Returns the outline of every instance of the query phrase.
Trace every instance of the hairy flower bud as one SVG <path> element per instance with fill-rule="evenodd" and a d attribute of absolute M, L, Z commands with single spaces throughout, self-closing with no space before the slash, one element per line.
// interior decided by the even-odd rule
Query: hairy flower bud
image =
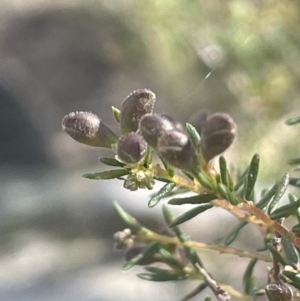
<path fill-rule="evenodd" d="M 267 296 L 270 301 L 290 301 L 293 299 L 293 295 L 291 290 L 289 286 L 283 283 L 279 282 L 275 282 L 275 283 L 268 284 L 265 288 L 265 291 Z"/>
<path fill-rule="evenodd" d="M 209 116 L 205 122 L 201 126 L 201 148 L 202 154 L 205 160 L 208 161 L 214 157 L 224 152 L 232 143 L 235 137 L 236 133 L 236 125 L 233 120 L 228 114 L 222 113 L 216 113 Z"/>
<path fill-rule="evenodd" d="M 161 116 L 166 119 L 170 121 L 176 129 L 180 131 L 184 131 L 185 129 L 183 125 L 179 122 L 174 119 L 176 118 L 172 118 L 174 117 L 168 114 L 162 114 Z"/>
<path fill-rule="evenodd" d="M 147 89 L 138 89 L 131 93 L 123 102 L 120 109 L 121 113 L 120 125 L 122 133 L 134 132 L 138 129 L 139 123 L 143 115 L 147 114 L 152 112 L 156 99 L 155 94 L 151 91 Z"/>
<path fill-rule="evenodd" d="M 197 158 L 195 150 L 187 134 L 181 131 L 175 130 L 171 130 L 169 131 L 165 131 L 159 139 L 158 142 L 157 149 L 159 154 L 172 165 L 177 168 L 188 171 L 194 170 L 197 166 Z"/>
<path fill-rule="evenodd" d="M 123 162 L 128 163 L 136 163 L 138 162 L 145 156 L 147 148 L 147 144 L 143 137 L 137 134 L 137 133 L 132 132 L 122 135 L 120 138 L 117 145 L 117 154 L 118 156 Z"/>
<path fill-rule="evenodd" d="M 97 115 L 87 112 L 72 112 L 63 117 L 62 124 L 62 130 L 65 132 L 75 140 L 79 142 L 90 146 L 99 147 L 111 148 L 111 145 L 115 143 L 118 139 L 118 136 L 108 127 L 101 121 Z"/>
<path fill-rule="evenodd" d="M 156 114 L 147 114 L 142 117 L 142 118 L 140 122 L 139 129 L 141 134 L 149 145 L 154 148 L 156 149 L 157 147 L 158 140 L 165 132 L 170 131 L 175 129 L 174 123 L 172 122 L 168 119 L 160 115 Z"/>

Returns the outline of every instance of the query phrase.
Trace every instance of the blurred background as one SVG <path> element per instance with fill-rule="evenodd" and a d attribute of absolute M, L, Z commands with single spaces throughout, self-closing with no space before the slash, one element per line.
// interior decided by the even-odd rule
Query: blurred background
<path fill-rule="evenodd" d="M 147 209 L 148 191 L 130 193 L 124 190 L 121 182 L 101 182 L 82 179 L 81 174 L 102 170 L 98 157 L 112 155 L 107 151 L 85 147 L 61 132 L 61 118 L 71 111 L 91 111 L 99 116 L 113 129 L 118 130 L 111 113 L 111 106 L 118 107 L 128 94 L 138 88 L 149 88 L 157 95 L 156 112 L 172 114 L 178 121 L 185 122 L 197 111 L 204 108 L 214 112 L 223 111 L 231 114 L 238 125 L 238 138 L 226 155 L 229 161 L 244 167 L 255 152 L 259 152 L 262 160 L 260 179 L 262 185 L 271 184 L 290 168 L 286 164 L 286 158 L 297 156 L 299 137 L 297 128 L 287 127 L 283 122 L 289 117 L 300 115 L 299 103 L 300 81 L 300 5 L 298 1 L 284 0 L 209 0 L 154 0 L 150 1 L 128 0 L 51 0 L 0 0 L 0 225 L 0 301 L 27 301 L 49 300 L 53 301 L 178 300 L 198 284 L 194 283 L 167 284 L 148 283 L 137 278 L 138 268 L 125 273 L 122 269 L 123 254 L 113 249 L 112 234 L 125 227 L 112 209 L 112 201 L 116 200 L 125 208 L 154 230 L 161 231 L 164 226 L 160 208 Z M 221 211 L 216 210 L 188 223 L 183 227 L 195 239 L 210 243 L 221 243 L 224 236 L 236 223 L 232 217 Z M 219 280 L 228 282 L 241 289 L 241 270 L 247 265 L 247 261 L 225 255 L 203 252 L 203 262 L 211 262 Z M 254 250 L 262 245 L 259 229 L 248 227 L 235 245 Z M 257 275 L 266 283 L 265 265 L 260 264 L 262 270 Z M 175 208 L 175 215 L 185 210 Z"/>

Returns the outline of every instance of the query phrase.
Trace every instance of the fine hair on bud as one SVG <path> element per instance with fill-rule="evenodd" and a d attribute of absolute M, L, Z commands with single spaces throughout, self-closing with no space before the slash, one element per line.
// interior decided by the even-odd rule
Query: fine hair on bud
<path fill-rule="evenodd" d="M 202 123 L 201 130 L 201 149 L 202 155 L 206 161 L 208 161 L 224 152 L 233 142 L 235 138 L 236 134 L 236 125 L 232 118 L 228 114 L 222 113 L 216 113 L 209 116 L 206 121 Z"/>
<path fill-rule="evenodd" d="M 173 129 L 175 130 L 166 131 L 162 134 L 158 141 L 157 149 L 159 154 L 172 165 L 177 168 L 187 171 L 194 171 L 197 166 L 197 156 L 194 148 L 187 134 L 183 132 Z"/>
<path fill-rule="evenodd" d="M 133 132 L 137 131 L 142 116 L 153 111 L 154 103 L 155 105 L 156 98 L 155 94 L 151 91 L 147 89 L 138 89 L 131 93 L 123 102 L 120 110 L 121 114 L 120 123 L 121 132 L 123 133 Z"/>
<path fill-rule="evenodd" d="M 133 132 L 122 135 L 119 139 L 117 145 L 117 154 L 119 159 L 125 163 L 136 163 L 142 160 L 146 153 L 147 148 L 147 144 L 143 137 L 136 133 Z"/>
<path fill-rule="evenodd" d="M 158 114 L 147 114 L 142 117 L 142 118 L 139 125 L 139 130 L 141 134 L 149 145 L 153 148 L 156 149 L 157 147 L 158 141 L 161 136 L 166 132 L 171 131 L 175 129 L 174 123 L 168 119 Z"/>
<path fill-rule="evenodd" d="M 111 148 L 112 144 L 116 143 L 119 137 L 107 126 L 100 120 L 98 116 L 92 113 L 88 112 L 72 112 L 63 117 L 62 124 L 62 130 L 65 132 L 75 140 L 79 142 L 90 146 L 99 147 Z"/>
<path fill-rule="evenodd" d="M 180 131 L 184 131 L 185 129 L 181 123 L 177 121 L 176 121 L 174 117 L 168 114 L 162 114 L 161 116 L 166 119 L 170 121 L 172 124 L 173 122 L 174 127 L 178 130 Z"/>

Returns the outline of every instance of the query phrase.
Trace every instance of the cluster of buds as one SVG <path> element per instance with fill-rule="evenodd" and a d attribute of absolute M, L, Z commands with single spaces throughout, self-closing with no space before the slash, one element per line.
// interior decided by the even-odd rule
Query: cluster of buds
<path fill-rule="evenodd" d="M 62 129 L 77 141 L 90 146 L 110 148 L 116 153 L 115 159 L 131 171 L 124 183 L 124 187 L 133 190 L 146 187 L 151 189 L 153 185 L 153 176 L 151 172 L 152 154 L 153 149 L 165 164 L 179 169 L 192 176 L 201 170 L 202 165 L 206 164 L 216 156 L 224 152 L 232 143 L 236 134 L 236 126 L 229 114 L 219 113 L 210 115 L 203 113 L 191 119 L 194 132 L 192 136 L 182 125 L 166 115 L 153 113 L 156 97 L 154 93 L 147 89 L 138 89 L 132 93 L 122 102 L 120 110 L 113 108 L 113 113 L 120 126 L 120 137 L 115 133 L 94 114 L 86 112 L 70 113 L 63 118 Z"/>
<path fill-rule="evenodd" d="M 123 250 L 127 249 L 133 246 L 134 242 L 134 236 L 132 232 L 129 228 L 127 228 L 122 231 L 119 231 L 115 233 L 113 238 L 115 243 L 116 249 Z"/>

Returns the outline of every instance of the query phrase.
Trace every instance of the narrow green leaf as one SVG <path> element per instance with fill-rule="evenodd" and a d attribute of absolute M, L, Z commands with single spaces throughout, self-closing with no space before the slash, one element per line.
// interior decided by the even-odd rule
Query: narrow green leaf
<path fill-rule="evenodd" d="M 120 167 L 124 167 L 125 165 L 124 163 L 120 162 L 114 158 L 104 157 L 100 158 L 99 157 L 99 161 L 109 166 Z"/>
<path fill-rule="evenodd" d="M 299 248 L 296 246 L 294 246 L 298 254 L 299 257 L 300 254 L 300 248 Z M 296 233 L 296 235 L 297 235 L 297 234 Z"/>
<path fill-rule="evenodd" d="M 246 282 L 252 277 L 254 268 L 256 263 L 258 262 L 256 261 L 258 261 L 256 257 L 254 258 L 252 258 L 249 263 L 244 273 L 243 278 L 243 282 L 245 286 L 245 282 Z M 250 292 L 245 289 L 246 294 L 250 294 L 248 293 Z"/>
<path fill-rule="evenodd" d="M 295 264 L 297 264 L 299 258 L 294 246 L 291 242 L 288 236 L 286 235 L 284 235 L 281 241 L 284 252 L 287 259 Z"/>
<path fill-rule="evenodd" d="M 193 248 L 186 246 L 184 246 L 184 251 L 186 256 L 189 260 L 196 270 L 198 270 L 198 264 L 201 267 L 203 267 L 203 264 L 198 254 Z"/>
<path fill-rule="evenodd" d="M 172 256 L 170 252 L 169 252 L 165 249 L 161 248 L 158 252 L 159 254 L 162 258 L 162 262 L 163 262 L 168 265 L 174 269 L 178 270 L 182 270 L 184 269 L 184 265 L 176 258 Z"/>
<path fill-rule="evenodd" d="M 238 191 L 243 185 L 245 185 L 249 171 L 250 166 L 249 165 L 239 178 L 235 186 L 234 187 L 234 191 Z"/>
<path fill-rule="evenodd" d="M 100 180 L 113 179 L 117 178 L 130 174 L 130 171 L 125 169 L 118 169 L 114 170 L 106 171 L 96 173 L 92 173 L 84 174 L 83 177 L 86 178 L 96 180 Z"/>
<path fill-rule="evenodd" d="M 300 199 L 296 201 L 297 202 L 287 204 L 283 206 L 282 206 L 274 211 L 270 214 L 271 219 L 276 220 L 274 219 L 279 219 L 285 217 L 287 217 L 293 214 L 295 210 L 299 208 L 300 206 Z"/>
<path fill-rule="evenodd" d="M 300 164 L 300 158 L 292 158 L 288 160 L 287 163 L 290 165 Z"/>
<path fill-rule="evenodd" d="M 152 163 L 152 150 L 150 146 L 148 144 L 146 154 L 144 160 L 145 163 L 144 164 L 148 166 Z"/>
<path fill-rule="evenodd" d="M 148 230 L 132 216 L 125 211 L 117 202 L 114 202 L 114 206 L 117 212 L 124 222 L 133 230 L 139 231 L 144 230 Z"/>
<path fill-rule="evenodd" d="M 296 124 L 300 122 L 300 116 L 296 117 L 294 117 L 287 120 L 286 121 L 285 123 L 288 125 L 292 125 Z"/>
<path fill-rule="evenodd" d="M 293 194 L 289 194 L 288 196 L 290 203 L 295 203 L 297 201 L 297 197 Z M 299 223 L 300 221 L 300 210 L 299 208 L 295 210 L 294 214 L 296 217 Z"/>
<path fill-rule="evenodd" d="M 160 159 L 163 164 L 165 169 L 168 173 L 169 176 L 172 177 L 175 175 L 175 170 L 173 166 L 169 164 L 166 160 L 159 155 L 158 155 Z"/>
<path fill-rule="evenodd" d="M 124 264 L 123 269 L 123 270 L 127 270 L 138 264 L 143 258 L 147 258 L 148 256 L 152 255 L 157 252 L 159 246 L 159 242 L 155 241 L 151 241 L 144 249 L 143 248 L 139 254 Z"/>
<path fill-rule="evenodd" d="M 192 143 L 197 153 L 199 150 L 200 140 L 200 136 L 198 132 L 195 128 L 195 127 L 188 123 L 186 123 L 186 126 L 187 132 Z"/>
<path fill-rule="evenodd" d="M 164 198 L 170 195 L 172 191 L 176 186 L 176 184 L 174 183 L 166 183 L 158 192 L 158 193 L 153 196 L 150 200 L 148 204 L 148 207 L 152 208 L 153 207 L 163 198 Z"/>
<path fill-rule="evenodd" d="M 225 158 L 222 156 L 220 156 L 219 160 L 220 174 L 221 178 L 221 182 L 225 185 L 232 191 L 233 189 L 233 185 L 232 180 L 229 173 L 227 168 L 227 164 Z"/>
<path fill-rule="evenodd" d="M 169 225 L 171 228 L 189 220 L 201 213 L 213 207 L 213 204 L 209 203 L 208 204 L 204 204 L 196 207 L 186 212 L 177 218 L 172 222 Z"/>
<path fill-rule="evenodd" d="M 255 154 L 252 158 L 249 168 L 249 172 L 248 172 L 246 184 L 245 188 L 245 192 L 244 196 L 246 200 L 250 200 L 253 199 L 254 191 L 255 184 L 257 179 L 259 169 L 259 165 L 260 159 L 259 154 Z"/>
<path fill-rule="evenodd" d="M 200 194 L 202 195 L 197 195 L 189 197 L 183 198 L 174 198 L 170 200 L 169 200 L 168 204 L 174 205 L 193 204 L 200 204 L 207 203 L 215 199 L 217 199 L 217 196 L 212 194 Z"/>
<path fill-rule="evenodd" d="M 216 180 L 216 182 L 217 184 L 222 182 L 221 177 L 221 175 L 220 174 L 216 174 L 215 178 Z"/>
<path fill-rule="evenodd" d="M 293 225 L 292 231 L 295 232 L 300 232 L 300 223 L 296 224 L 294 227 Z"/>
<path fill-rule="evenodd" d="M 295 268 L 296 268 L 295 265 L 286 258 L 282 256 L 282 255 L 272 244 L 268 244 L 267 246 L 269 250 L 272 254 L 273 257 L 280 263 L 284 266 L 286 265 L 290 265 Z"/>
<path fill-rule="evenodd" d="M 217 187 L 219 194 L 220 192 L 221 197 L 229 201 L 232 205 L 236 205 L 238 204 L 238 200 L 236 196 L 234 196 L 232 192 L 230 192 L 227 186 L 226 186 L 222 183 L 218 183 Z"/>
<path fill-rule="evenodd" d="M 264 209 L 268 204 L 275 194 L 278 189 L 278 183 L 277 183 L 267 192 L 266 192 L 259 202 L 255 205 L 260 209 Z"/>
<path fill-rule="evenodd" d="M 296 187 L 300 187 L 300 178 L 290 178 L 289 180 L 289 184 L 295 186 Z"/>
<path fill-rule="evenodd" d="M 289 182 L 289 174 L 287 173 L 286 172 L 278 183 L 277 187 L 276 192 L 272 200 L 269 205 L 268 210 L 267 209 L 268 214 L 271 214 L 275 209 L 276 208 L 279 201 L 284 194 L 288 186 Z"/>
<path fill-rule="evenodd" d="M 159 269 L 162 271 L 155 273 L 141 273 L 137 275 L 139 278 L 144 280 L 157 282 L 174 281 L 179 281 L 184 280 L 188 278 L 188 275 L 186 274 L 177 274 L 171 271 L 165 272 L 168 270 Z"/>
<path fill-rule="evenodd" d="M 166 222 L 168 225 L 172 223 L 174 220 L 173 216 L 168 206 L 164 204 L 162 207 L 163 213 L 164 218 Z M 180 228 L 175 226 L 175 227 L 172 228 L 172 230 L 178 238 L 182 243 L 186 241 L 187 239 L 188 238 Z"/>
<path fill-rule="evenodd" d="M 112 107 L 112 113 L 117 122 L 119 123 L 121 118 L 121 114 L 120 110 L 113 106 Z"/>
<path fill-rule="evenodd" d="M 244 185 L 240 187 L 235 191 L 236 195 L 241 197 L 244 198 Z"/>
<path fill-rule="evenodd" d="M 300 274 L 292 271 L 284 270 L 283 269 L 282 274 L 291 280 L 296 282 L 300 283 Z"/>
<path fill-rule="evenodd" d="M 215 191 L 216 187 L 216 183 L 214 183 L 213 179 L 211 179 L 208 175 L 203 172 L 200 171 L 194 175 L 197 180 L 203 187 L 213 191 Z"/>
<path fill-rule="evenodd" d="M 226 199 L 224 200 L 229 200 L 228 191 L 226 186 L 222 183 L 218 183 L 217 185 L 217 189 L 222 198 Z"/>
<path fill-rule="evenodd" d="M 243 280 L 244 290 L 247 295 L 255 296 L 255 292 L 256 292 L 258 288 L 258 284 L 256 279 L 253 276 L 253 272 L 255 265 L 257 262 L 257 258 L 252 258 L 249 263 L 247 267 L 243 276 Z"/>
<path fill-rule="evenodd" d="M 267 233 L 264 237 L 264 246 L 262 247 L 257 249 L 257 252 L 262 252 L 268 250 L 268 244 L 272 243 L 274 240 L 275 234 L 271 232 L 269 233 Z"/>
<path fill-rule="evenodd" d="M 226 238 L 225 241 L 225 245 L 229 245 L 235 240 L 239 233 L 242 228 L 248 224 L 248 222 L 244 221 L 240 221 L 237 225 L 229 234 Z"/>
<path fill-rule="evenodd" d="M 298 282 L 293 282 L 289 284 L 293 285 L 296 289 L 300 290 L 300 283 Z"/>

